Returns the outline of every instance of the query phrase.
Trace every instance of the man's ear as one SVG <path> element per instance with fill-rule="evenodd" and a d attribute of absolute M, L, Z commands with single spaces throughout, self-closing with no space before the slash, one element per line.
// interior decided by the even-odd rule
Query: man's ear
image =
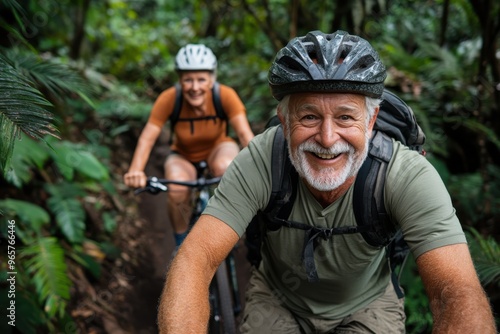
<path fill-rule="evenodd" d="M 378 115 L 380 108 L 381 107 L 376 107 L 373 115 L 368 125 L 368 130 L 371 131 L 372 131 Z"/>
<path fill-rule="evenodd" d="M 282 113 L 281 107 L 278 104 L 277 111 L 277 115 L 279 119 L 283 126 L 284 126 L 285 120 L 284 122 L 284 117 Z"/>
<path fill-rule="evenodd" d="M 280 121 L 282 125 L 284 133 L 286 134 L 287 132 L 287 125 L 285 119 L 285 117 L 282 112 L 281 107 L 282 106 L 278 105 L 277 110 L 277 114 L 278 118 Z"/>

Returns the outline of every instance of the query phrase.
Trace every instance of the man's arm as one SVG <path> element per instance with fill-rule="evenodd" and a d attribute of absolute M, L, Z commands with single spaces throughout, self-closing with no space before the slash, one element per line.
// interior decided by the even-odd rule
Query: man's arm
<path fill-rule="evenodd" d="M 418 257 L 416 262 L 428 296 L 433 317 L 434 323 L 433 333 L 467 333 L 496 334 L 495 324 L 491 308 L 477 276 L 468 248 L 466 244 L 456 244 L 438 248 L 425 253 Z"/>
<path fill-rule="evenodd" d="M 189 233 L 176 255 L 168 272 L 165 286 L 161 298 L 158 316 L 158 322 L 160 333 L 206 333 L 210 311 L 208 299 L 209 285 L 218 266 L 227 256 L 239 239 L 237 233 L 221 220 L 209 215 L 202 215 Z"/>

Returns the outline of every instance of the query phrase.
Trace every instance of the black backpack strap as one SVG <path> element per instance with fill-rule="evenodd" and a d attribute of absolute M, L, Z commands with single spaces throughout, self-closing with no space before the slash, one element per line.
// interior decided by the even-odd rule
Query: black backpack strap
<path fill-rule="evenodd" d="M 389 221 L 384 204 L 384 186 L 388 163 L 392 157 L 393 149 L 392 139 L 383 133 L 377 131 L 372 138 L 368 155 L 357 175 L 354 187 L 353 202 L 353 207 L 356 220 L 358 226 L 371 226 L 367 232 L 362 232 L 362 235 L 367 243 L 375 247 L 385 247 L 390 241 L 396 230 L 392 223 Z"/>
<path fill-rule="evenodd" d="M 288 156 L 288 150 L 287 143 L 285 139 L 282 126 L 280 125 L 277 129 L 273 142 L 271 166 L 272 179 L 272 187 L 270 199 L 267 206 L 263 211 L 268 217 L 278 217 L 282 219 L 287 219 L 293 206 L 293 202 L 295 198 L 298 176 L 297 172 L 294 169 Z"/>
<path fill-rule="evenodd" d="M 284 175 L 290 174 L 291 164 L 288 158 L 288 151 L 282 127 L 279 126 L 274 136 L 271 157 L 271 192 L 268 203 L 265 209 L 258 212 L 249 224 L 246 230 L 246 237 L 245 241 L 248 251 L 247 258 L 252 265 L 258 266 L 261 260 L 261 256 L 260 252 L 263 239 L 267 230 L 276 230 L 280 228 L 281 224 L 274 224 L 272 218 L 279 214 L 287 218 L 291 211 L 293 205 L 294 195 L 293 187 L 295 187 L 296 183 Z"/>
<path fill-rule="evenodd" d="M 261 260 L 260 249 L 267 230 L 276 230 L 280 228 L 281 224 L 275 222 L 274 217 L 279 216 L 286 220 L 290 214 L 296 194 L 297 174 L 288 158 L 288 149 L 281 124 L 277 129 L 274 137 L 271 155 L 271 192 L 268 203 L 265 209 L 258 212 L 249 224 L 246 230 L 246 238 L 245 242 L 248 250 L 247 257 L 251 264 L 258 267 Z"/>
<path fill-rule="evenodd" d="M 407 244 L 404 239 L 401 229 L 399 229 L 396 233 L 389 245 L 386 248 L 387 258 L 388 256 L 391 270 L 391 279 L 397 295 L 399 299 L 400 298 L 404 297 L 404 293 L 399 283 L 403 268 L 409 254 L 409 248 Z M 396 273 L 396 270 L 399 266 L 399 273 Z"/>
<path fill-rule="evenodd" d="M 229 134 L 229 125 L 227 121 L 227 115 L 224 110 L 221 102 L 220 93 L 220 84 L 216 81 L 213 86 L 212 89 L 212 94 L 213 102 L 215 109 L 217 117 L 224 121 L 226 121 L 226 136 L 230 135 Z"/>
<path fill-rule="evenodd" d="M 221 102 L 220 93 L 220 85 L 218 82 L 214 82 L 214 84 L 212 88 L 212 94 L 213 102 L 216 112 L 217 117 L 223 120 L 227 120 L 227 116 L 224 110 Z"/>
<path fill-rule="evenodd" d="M 408 254 L 408 248 L 404 240 L 401 230 L 398 230 L 390 220 L 387 214 L 384 203 L 384 187 L 388 165 L 393 153 L 393 144 L 392 139 L 382 132 L 376 131 L 371 142 L 370 150 L 366 160 L 358 173 L 354 187 L 353 202 L 353 208 L 358 227 L 372 227 L 361 233 L 367 243 L 376 247 L 386 247 L 386 254 L 389 260 L 391 271 L 391 280 L 399 298 L 403 298 L 404 294 L 399 284 L 399 280 L 395 272 L 396 267 L 404 262 Z"/>
<path fill-rule="evenodd" d="M 179 83 L 176 83 L 175 86 L 176 91 L 174 107 L 172 113 L 169 118 L 170 124 L 170 134 L 169 145 L 171 145 L 173 140 L 174 130 L 176 124 L 179 119 L 180 112 L 182 108 L 182 91 Z"/>

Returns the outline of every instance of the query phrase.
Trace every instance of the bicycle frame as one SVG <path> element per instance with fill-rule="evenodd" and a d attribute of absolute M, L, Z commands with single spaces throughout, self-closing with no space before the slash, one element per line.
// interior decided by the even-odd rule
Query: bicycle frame
<path fill-rule="evenodd" d="M 236 328 L 235 316 L 241 311 L 241 302 L 239 296 L 239 290 L 236 278 L 236 271 L 233 251 L 230 253 L 224 262 L 223 261 L 217 270 L 210 285 L 210 296 L 211 314 L 209 326 L 209 333 L 236 333 Z M 152 194 L 157 194 L 161 192 L 167 192 L 169 189 L 168 185 L 172 184 L 184 186 L 197 190 L 193 204 L 193 211 L 189 223 L 191 228 L 196 222 L 204 210 L 210 196 L 212 195 L 210 186 L 218 184 L 221 178 L 220 177 L 208 178 L 204 169 L 202 168 L 198 170 L 198 176 L 197 180 L 191 181 L 180 181 L 149 177 L 147 181 L 146 187 L 137 189 L 133 192 L 137 195 L 143 192 L 148 192 Z"/>

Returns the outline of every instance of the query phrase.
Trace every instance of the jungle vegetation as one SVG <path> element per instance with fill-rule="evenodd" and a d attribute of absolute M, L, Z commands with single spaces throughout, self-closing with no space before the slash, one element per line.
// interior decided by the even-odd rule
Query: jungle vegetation
<path fill-rule="evenodd" d="M 122 255 L 114 236 L 127 211 L 123 208 L 125 189 L 120 180 L 128 162 L 120 151 L 130 151 L 157 95 L 176 81 L 173 58 L 180 47 L 190 42 L 204 43 L 213 49 L 219 60 L 218 79 L 235 88 L 246 105 L 251 126 L 257 134 L 276 108 L 267 84 L 267 71 L 275 54 L 291 38 L 313 30 L 333 31 L 339 29 L 360 35 L 370 41 L 379 52 L 388 69 L 387 87 L 400 95 L 413 109 L 427 137 L 427 157 L 438 170 L 449 191 L 467 236 L 479 276 L 497 313 L 500 307 L 500 2 L 483 0 L 354 0 L 240 0 L 187 1 L 153 0 L 136 1 L 104 0 L 55 1 L 1 0 L 0 5 L 0 209 L 0 298 L 3 313 L 8 305 L 9 272 L 16 271 L 16 327 L 8 326 L 3 315 L 0 327 L 2 333 L 83 332 L 95 321 L 77 312 L 80 294 L 77 287 L 82 280 L 97 282 L 109 276 L 110 264 Z M 424 291 L 413 263 L 408 263 L 402 277 L 407 296 L 407 333 L 431 333 L 432 321 Z M 11 221 L 15 222 L 15 268 L 9 268 L 8 250 Z"/>

